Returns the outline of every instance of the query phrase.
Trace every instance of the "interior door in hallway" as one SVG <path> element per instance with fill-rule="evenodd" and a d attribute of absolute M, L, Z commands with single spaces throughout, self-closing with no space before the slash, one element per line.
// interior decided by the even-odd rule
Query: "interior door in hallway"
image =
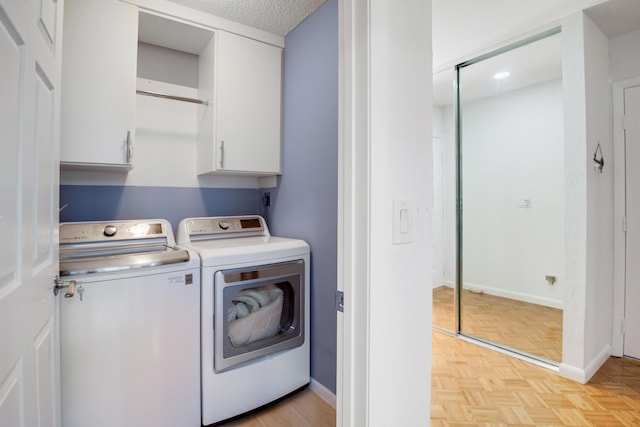
<path fill-rule="evenodd" d="M 640 328 L 636 327 L 640 324 L 640 262 L 637 262 L 640 258 L 640 85 L 624 89 L 626 170 L 626 213 L 627 223 L 626 246 L 625 314 L 624 343 L 624 355 L 640 359 Z"/>
<path fill-rule="evenodd" d="M 0 237 L 0 367 L 0 426 L 56 426 L 60 424 L 56 340 L 55 303 L 52 291 L 53 279 L 58 269 L 57 229 L 58 225 L 58 176 L 60 48 L 62 0 L 0 0 Z"/>

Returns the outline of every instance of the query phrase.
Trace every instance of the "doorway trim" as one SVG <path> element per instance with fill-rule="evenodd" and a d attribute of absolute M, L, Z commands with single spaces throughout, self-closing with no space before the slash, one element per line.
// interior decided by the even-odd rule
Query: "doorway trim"
<path fill-rule="evenodd" d="M 626 203 L 626 167 L 625 144 L 625 133 L 623 124 L 624 108 L 624 91 L 628 88 L 640 85 L 640 76 L 612 83 L 613 119 L 612 126 L 613 132 L 614 194 L 614 250 L 613 307 L 612 356 L 623 357 L 624 343 L 623 324 L 625 313 L 625 293 L 626 243 L 625 221 Z"/>

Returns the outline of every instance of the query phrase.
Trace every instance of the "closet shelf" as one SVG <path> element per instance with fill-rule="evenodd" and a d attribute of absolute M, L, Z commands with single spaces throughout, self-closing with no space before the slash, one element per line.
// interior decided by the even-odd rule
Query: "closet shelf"
<path fill-rule="evenodd" d="M 208 100 L 202 100 L 195 98 L 184 97 L 171 95 L 158 92 L 140 90 L 136 90 L 136 93 L 141 95 L 157 97 L 167 99 L 185 102 L 195 103 L 197 104 L 206 105 L 210 104 Z"/>

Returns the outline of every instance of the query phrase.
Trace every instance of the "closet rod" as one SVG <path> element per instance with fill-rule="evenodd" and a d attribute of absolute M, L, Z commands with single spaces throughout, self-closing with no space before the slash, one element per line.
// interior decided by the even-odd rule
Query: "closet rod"
<path fill-rule="evenodd" d="M 207 101 L 194 98 L 183 97 L 165 94 L 157 92 L 148 91 L 140 90 L 136 90 L 136 93 L 141 95 L 157 97 L 168 99 L 199 104 L 207 105 L 210 103 Z"/>

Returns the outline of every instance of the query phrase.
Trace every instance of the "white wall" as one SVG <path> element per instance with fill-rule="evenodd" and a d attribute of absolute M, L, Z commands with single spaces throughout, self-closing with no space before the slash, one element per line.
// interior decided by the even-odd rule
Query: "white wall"
<path fill-rule="evenodd" d="M 564 205 L 564 158 L 562 81 L 556 80 L 542 84 L 463 104 L 462 111 L 463 211 L 463 240 L 464 288 L 561 309 L 564 284 Z M 558 277 L 555 285 L 550 285 L 545 279 L 546 274 Z M 530 199 L 530 208 L 519 207 L 522 199 Z"/>
<path fill-rule="evenodd" d="M 586 126 L 587 165 L 587 280 L 585 356 L 585 369 L 587 377 L 591 377 L 607 359 L 611 352 L 613 313 L 613 164 L 613 142 L 611 122 L 611 88 L 609 82 L 609 63 L 608 38 L 593 22 L 588 16 L 584 14 L 586 87 Z M 609 162 L 602 175 L 594 170 L 592 159 L 598 143 L 601 144 L 602 154 Z"/>
<path fill-rule="evenodd" d="M 612 239 L 613 211 L 611 166 L 607 167 L 602 175 L 594 171 L 592 157 L 599 140 L 605 159 L 612 158 L 611 133 L 609 121 L 610 113 L 610 95 L 608 83 L 608 49 L 606 37 L 585 14 L 579 12 L 563 19 L 563 64 L 565 104 L 565 195 L 565 239 L 566 279 L 565 308 L 563 322 L 563 358 L 559 374 L 580 382 L 586 382 L 606 360 L 611 350 L 613 250 Z"/>
<path fill-rule="evenodd" d="M 455 203 L 455 176 L 450 174 L 456 170 L 451 171 L 451 161 L 446 161 L 452 146 L 451 135 L 444 126 L 451 126 L 451 120 L 445 121 L 446 108 L 434 106 L 433 111 L 433 215 L 432 221 L 433 231 L 433 289 L 443 286 L 453 287 L 453 276 L 448 277 L 447 269 L 451 270 L 454 266 L 449 264 L 455 262 L 455 220 Z M 454 205 L 450 206 L 452 200 Z"/>
<path fill-rule="evenodd" d="M 431 323 L 431 221 L 432 163 L 431 140 L 432 90 L 429 77 L 431 70 L 431 28 L 424 23 L 431 22 L 431 1 L 415 0 L 399 3 L 389 0 L 371 2 L 370 41 L 370 178 L 370 203 L 371 239 L 369 248 L 371 265 L 370 286 L 370 346 L 369 359 L 371 426 L 418 425 L 429 419 L 431 340 L 429 332 Z M 394 245 L 391 238 L 394 200 L 410 201 L 412 220 L 412 239 L 410 243 Z M 400 312 L 411 313 L 404 317 Z"/>
<path fill-rule="evenodd" d="M 631 32 L 614 37 L 609 40 L 609 49 L 610 67 L 611 81 L 615 82 L 640 76 L 640 30 L 636 30 Z"/>
<path fill-rule="evenodd" d="M 456 155 L 453 106 L 433 106 L 433 136 L 441 140 L 441 170 L 442 193 L 440 202 L 442 211 L 436 212 L 434 207 L 434 215 L 442 215 L 442 221 L 433 221 L 434 227 L 433 232 L 442 236 L 441 246 L 436 249 L 443 254 L 440 258 L 442 265 L 434 265 L 434 270 L 443 270 L 443 281 L 433 283 L 434 288 L 441 286 L 453 287 L 455 285 L 456 269 L 456 191 Z M 434 163 L 439 160 L 434 158 Z M 434 228 L 439 225 L 440 229 Z"/>

